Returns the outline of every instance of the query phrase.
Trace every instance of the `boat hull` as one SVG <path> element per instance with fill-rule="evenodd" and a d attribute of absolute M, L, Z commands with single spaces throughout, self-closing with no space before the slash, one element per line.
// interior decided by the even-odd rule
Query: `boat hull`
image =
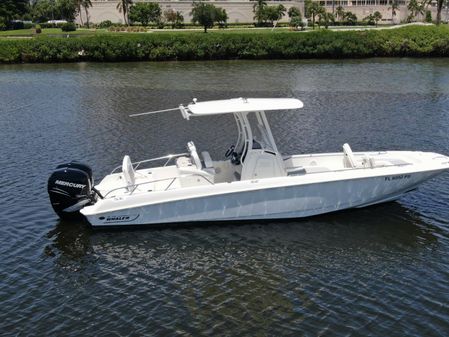
<path fill-rule="evenodd" d="M 260 188 L 257 184 L 253 184 L 253 189 L 246 188 L 234 191 L 229 190 L 215 194 L 198 195 L 194 190 L 182 199 L 158 202 L 137 207 L 124 207 L 114 211 L 94 213 L 82 211 L 90 223 L 95 227 L 192 222 L 209 221 L 229 221 L 267 219 L 296 218 L 306 217 L 358 207 L 363 207 L 396 199 L 405 193 L 414 189 L 423 182 L 441 173 L 445 169 L 429 171 L 399 174 L 363 177 L 308 183 L 301 182 L 288 186 Z"/>

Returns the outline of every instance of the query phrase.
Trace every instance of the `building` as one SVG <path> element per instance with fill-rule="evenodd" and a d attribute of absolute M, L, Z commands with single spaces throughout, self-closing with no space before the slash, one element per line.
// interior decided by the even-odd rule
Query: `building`
<path fill-rule="evenodd" d="M 217 0 L 215 1 L 211 1 L 214 5 L 225 9 L 229 18 L 227 23 L 252 23 L 254 15 L 253 11 L 254 1 L 244 0 Z M 117 8 L 118 0 L 92 0 L 92 8 L 89 8 L 89 12 L 90 22 L 95 23 L 99 23 L 106 20 L 109 20 L 115 23 L 124 23 L 123 14 L 118 11 Z M 163 0 L 158 2 L 163 12 L 168 9 L 172 9 L 175 11 L 180 11 L 184 17 L 185 22 L 191 22 L 191 18 L 190 14 L 192 7 L 192 0 L 187 1 L 183 0 Z M 303 0 L 297 0 L 287 1 L 284 0 L 280 1 L 267 1 L 267 5 L 276 5 L 283 4 L 288 9 L 293 6 L 300 8 L 303 12 Z M 286 16 L 281 21 L 288 22 L 288 17 Z M 134 3 L 140 1 L 149 1 L 147 0 L 134 0 Z M 85 13 L 82 13 L 84 22 L 85 20 Z"/>
<path fill-rule="evenodd" d="M 349 11 L 357 15 L 358 21 L 362 21 L 363 19 L 377 11 L 381 13 L 382 17 L 381 23 L 388 24 L 405 22 L 410 14 L 407 7 L 409 0 L 398 0 L 396 1 L 399 6 L 395 16 L 392 15 L 391 4 L 393 0 L 312 0 L 318 2 L 325 7 L 328 12 L 335 12 L 337 7 L 342 6 L 346 12 Z M 436 1 L 434 1 L 426 8 L 432 12 L 432 18 L 436 20 Z M 419 15 L 416 20 L 424 21 L 424 15 Z M 442 15 L 442 21 L 447 22 L 446 16 Z"/>
<path fill-rule="evenodd" d="M 342 6 L 345 11 L 350 11 L 356 15 L 359 21 L 378 10 L 382 15 L 382 19 L 380 23 L 398 23 L 406 21 L 409 14 L 407 7 L 409 0 L 398 0 L 399 8 L 396 15 L 392 17 L 391 8 L 391 0 L 313 0 L 324 6 L 328 12 L 334 12 L 338 6 Z M 250 23 L 254 22 L 254 18 L 253 7 L 256 1 L 244 0 L 210 0 L 214 5 L 225 9 L 229 18 L 227 23 Z M 117 9 L 118 0 L 92 0 L 92 8 L 89 9 L 89 14 L 90 22 L 95 23 L 99 23 L 106 20 L 110 20 L 114 23 L 124 23 L 123 15 Z M 185 22 L 191 22 L 191 18 L 190 14 L 192 7 L 192 0 L 152 0 L 159 3 L 163 12 L 169 9 L 181 12 L 184 17 Z M 304 14 L 304 0 L 282 0 L 280 1 L 266 1 L 269 6 L 282 4 L 288 9 L 291 7 L 298 7 Z M 432 13 L 432 17 L 436 19 L 436 10 L 435 1 L 428 8 Z M 442 21 L 447 23 L 448 17 L 447 10 L 442 12 Z M 289 20 L 287 14 L 280 22 L 285 22 Z M 140 1 L 152 1 L 150 0 L 134 0 L 134 3 Z M 83 20 L 85 21 L 85 14 L 83 11 Z"/>

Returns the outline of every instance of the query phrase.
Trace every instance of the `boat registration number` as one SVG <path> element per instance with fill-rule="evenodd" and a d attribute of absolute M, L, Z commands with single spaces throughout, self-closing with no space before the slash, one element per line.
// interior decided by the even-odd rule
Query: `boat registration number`
<path fill-rule="evenodd" d="M 405 175 L 388 176 L 385 177 L 385 181 L 392 181 L 406 179 L 408 179 L 412 176 L 409 174 L 403 174 Z"/>

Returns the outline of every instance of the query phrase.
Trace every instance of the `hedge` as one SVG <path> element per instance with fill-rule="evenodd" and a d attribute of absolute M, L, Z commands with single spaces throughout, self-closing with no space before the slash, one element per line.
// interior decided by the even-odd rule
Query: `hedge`
<path fill-rule="evenodd" d="M 203 60 L 228 59 L 289 59 L 312 58 L 349 58 L 407 56 L 412 57 L 449 56 L 449 29 L 445 27 L 415 27 L 386 30 L 356 31 L 335 32 L 324 30 L 304 33 L 286 32 L 269 34 L 261 33 L 230 33 L 224 34 L 216 33 L 122 34 L 110 34 L 69 38 L 40 37 L 32 39 L 0 39 L 0 62 L 5 63 L 40 62 L 114 61 Z"/>

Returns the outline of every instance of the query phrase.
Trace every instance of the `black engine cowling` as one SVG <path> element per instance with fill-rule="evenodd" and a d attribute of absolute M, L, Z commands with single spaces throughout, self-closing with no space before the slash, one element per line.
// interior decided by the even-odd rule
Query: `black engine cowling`
<path fill-rule="evenodd" d="M 58 165 L 48 180 L 48 191 L 51 203 L 54 210 L 61 218 L 79 215 L 79 210 L 85 206 L 96 202 L 96 196 L 93 190 L 93 186 L 92 169 L 87 165 L 74 161 L 69 163 Z"/>

